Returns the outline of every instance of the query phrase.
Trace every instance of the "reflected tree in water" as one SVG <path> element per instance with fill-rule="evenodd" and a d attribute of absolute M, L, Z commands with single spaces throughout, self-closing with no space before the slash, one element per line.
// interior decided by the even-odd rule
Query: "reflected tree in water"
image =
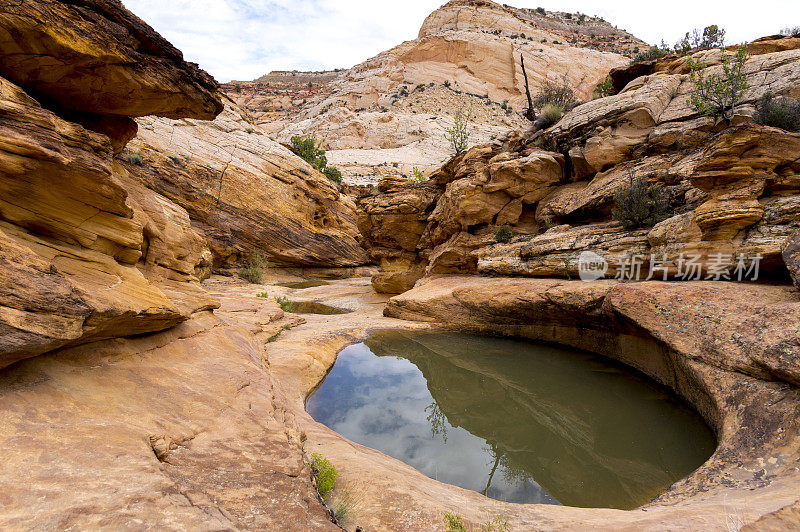
<path fill-rule="evenodd" d="M 428 413 L 427 419 L 431 426 L 431 433 L 434 438 L 441 433 L 445 445 L 447 442 L 447 418 L 435 401 L 423 409 Z"/>
<path fill-rule="evenodd" d="M 495 442 L 489 441 L 489 446 L 483 449 L 491 455 L 492 459 L 491 463 L 492 465 L 486 485 L 482 493 L 486 496 L 491 486 L 496 471 L 500 469 L 507 482 L 519 485 L 525 482 L 534 482 L 532 475 L 522 467 L 515 464 L 509 454 Z"/>

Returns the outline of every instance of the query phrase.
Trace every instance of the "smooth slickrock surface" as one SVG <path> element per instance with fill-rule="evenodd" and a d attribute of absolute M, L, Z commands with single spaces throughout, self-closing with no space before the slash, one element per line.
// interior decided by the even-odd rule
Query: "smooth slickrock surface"
<path fill-rule="evenodd" d="M 200 313 L 188 322 L 168 332 L 135 340 L 115 340 L 58 352 L 9 368 L 0 377 L 0 405 L 5 456 L 0 465 L 0 526 L 5 529 L 55 528 L 197 530 L 277 529 L 287 526 L 297 530 L 336 530 L 317 499 L 308 468 L 304 465 L 300 437 L 283 405 L 282 394 L 264 368 L 262 344 L 236 323 L 229 325 L 209 313 Z M 271 317 L 283 316 L 275 303 L 260 299 L 262 305 L 277 308 Z"/>
<path fill-rule="evenodd" d="M 800 374 L 797 364 L 776 365 L 777 358 L 763 357 L 774 349 L 792 350 L 797 361 L 797 338 L 788 333 L 800 307 L 796 294 L 785 287 L 753 286 L 745 288 L 727 283 L 619 283 L 444 276 L 427 280 L 413 290 L 390 300 L 386 314 L 427 323 L 415 323 L 382 316 L 387 299 L 374 293 L 368 277 L 299 290 L 213 278 L 204 285 L 223 305 L 213 313 L 201 312 L 173 330 L 137 339 L 119 339 L 63 350 L 17 364 L 0 374 L 1 444 L 8 459 L 0 463 L 3 508 L 0 518 L 3 527 L 150 527 L 166 529 L 266 529 L 335 530 L 315 495 L 304 458 L 317 451 L 336 465 L 340 475 L 333 498 L 347 491 L 357 500 L 345 527 L 349 530 L 440 530 L 444 511 L 457 511 L 474 527 L 502 514 L 515 530 L 592 528 L 602 530 L 716 529 L 735 518 L 740 525 L 791 526 L 798 481 L 800 392 L 791 384 Z M 370 328 L 426 328 L 431 326 L 544 339 L 594 350 L 635 367 L 675 390 L 696 407 L 716 431 L 721 445 L 706 464 L 644 508 L 631 511 L 509 504 L 430 479 L 399 461 L 351 442 L 312 420 L 304 410 L 305 399 L 326 375 L 340 348 L 364 338 Z M 271 299 L 278 296 L 325 303 L 354 312 L 332 316 L 284 314 Z M 769 319 L 775 330 L 760 337 L 753 327 Z M 758 338 L 759 351 L 741 342 L 743 337 Z"/>

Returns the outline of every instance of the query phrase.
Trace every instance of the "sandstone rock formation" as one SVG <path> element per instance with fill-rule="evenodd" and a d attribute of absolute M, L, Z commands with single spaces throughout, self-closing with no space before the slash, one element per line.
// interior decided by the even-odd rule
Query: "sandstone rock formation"
<path fill-rule="evenodd" d="M 632 79 L 618 94 L 579 105 L 548 130 L 507 136 L 488 145 L 478 146 L 443 166 L 424 187 L 439 192 L 426 219 L 413 215 L 417 226 L 425 225 L 414 250 L 396 245 L 380 252 L 386 256 L 401 248 L 410 272 L 442 273 L 446 272 L 569 277 L 578 275 L 579 257 L 584 250 L 601 254 L 609 263 L 608 276 L 622 275 L 621 266 L 634 255 L 643 258 L 645 273 L 653 258 L 665 264 L 667 278 L 678 275 L 682 257 L 696 256 L 704 266 L 696 275 L 704 278 L 720 269 L 734 272 L 741 257 L 757 259 L 761 276 L 784 280 L 791 250 L 781 254 L 787 238 L 798 226 L 800 135 L 750 122 L 756 100 L 768 90 L 794 95 L 800 88 L 800 39 L 780 39 L 752 44 L 745 70 L 751 87 L 746 93 L 735 126 L 728 128 L 690 110 L 687 101 L 692 83 L 677 65 L 686 61 L 672 58 L 672 68 Z M 660 186 L 669 214 L 653 227 L 628 230 L 611 220 L 615 191 L 635 178 L 644 178 L 653 186 Z M 369 245 L 383 247 L 393 239 L 393 227 L 377 224 L 361 228 Z M 378 205 L 386 212 L 397 206 L 386 193 L 361 202 L 368 215 Z M 511 243 L 494 243 L 497 230 L 506 224 L 515 236 Z M 703 50 L 694 54 L 712 64 L 720 64 L 721 50 Z M 404 195 L 414 195 L 414 185 Z M 401 275 L 395 266 L 392 276 Z"/>
<path fill-rule="evenodd" d="M 326 177 L 266 135 L 244 112 L 228 101 L 223 112 L 214 121 L 174 120 L 151 117 L 139 118 L 139 135 L 128 147 L 122 158 L 136 161 L 125 165 L 129 172 L 143 184 L 186 209 L 196 230 L 207 237 L 215 268 L 231 268 L 257 251 L 276 266 L 349 267 L 364 264 L 367 257 L 357 241 L 358 234 L 354 204 L 333 185 Z"/>
<path fill-rule="evenodd" d="M 328 180 L 247 122 L 245 115 L 230 105 L 217 122 L 197 120 L 214 117 L 224 109 L 216 83 L 118 2 L 97 0 L 84 2 L 28 2 L 6 6 L 0 16 L 4 23 L 0 35 L 0 71 L 12 79 L 0 78 L 0 226 L 2 285 L 0 292 L 0 367 L 64 346 L 147 333 L 172 327 L 197 313 L 220 305 L 199 286 L 198 276 L 216 267 L 231 267 L 257 250 L 276 264 L 324 267 L 358 266 L 367 260 L 358 242 L 354 207 Z M 129 151 L 116 158 L 138 130 L 132 118 L 146 114 L 188 119 L 143 117 L 141 135 L 134 145 L 147 159 Z"/>
<path fill-rule="evenodd" d="M 139 18 L 127 11 L 119 0 L 80 0 L 65 2 L 50 0 L 27 0 L 23 3 L 10 0 L 3 0 L 0 15 L 0 75 L 23 87 L 36 97 L 43 97 L 63 108 L 87 113 L 130 117 L 150 115 L 212 119 L 222 110 L 215 80 L 194 64 L 184 62 L 182 54 Z"/>
<path fill-rule="evenodd" d="M 8 529 L 61 527 L 87 529 L 279 529 L 289 524 L 301 530 L 337 530 L 319 501 L 303 456 L 301 434 L 287 409 L 283 390 L 266 370 L 264 347 L 237 319 L 279 329 L 290 324 L 276 303 L 250 296 L 250 308 L 224 303 L 220 313 L 198 312 L 188 321 L 168 331 L 136 339 L 110 340 L 58 351 L 5 369 L 0 384 L 0 405 L 7 459 L 0 466 L 0 490 L 3 494 L 0 527 Z"/>
<path fill-rule="evenodd" d="M 275 87 L 239 83 L 239 92 L 229 91 L 230 96 L 256 114 L 256 119 L 285 143 L 294 135 L 312 135 L 322 142 L 331 163 L 342 169 L 349 183 L 374 183 L 383 176 L 411 175 L 414 167 L 429 173 L 439 167 L 453 152 L 443 136 L 459 107 L 473 110 L 472 145 L 485 143 L 509 130 L 526 126 L 522 113 L 527 105 L 520 59 L 523 55 L 532 89 L 535 93 L 544 80 L 569 83 L 581 99 L 588 99 L 597 83 L 603 80 L 610 69 L 627 63 L 625 55 L 646 44 L 600 19 L 563 13 L 519 9 L 483 0 L 450 1 L 427 17 L 416 40 L 408 41 L 339 74 L 328 82 L 327 89 L 318 88 L 315 77 L 309 82 L 316 94 L 304 92 L 300 101 L 293 85 L 286 89 L 286 96 L 267 96 Z M 263 113 L 265 100 L 281 101 L 281 109 L 293 104 L 300 112 L 277 125 L 275 112 Z"/>
<path fill-rule="evenodd" d="M 62 346 L 107 338 L 139 334 L 171 327 L 187 318 L 192 311 L 217 305 L 201 292 L 171 300 L 159 287 L 162 283 L 187 285 L 196 279 L 193 266 L 199 255 L 182 254 L 183 264 L 146 257 L 145 226 L 155 230 L 151 238 L 197 251 L 196 237 L 188 227 L 188 219 L 174 221 L 172 231 L 154 229 L 160 214 L 147 207 L 128 204 L 128 192 L 114 166 L 112 139 L 59 117 L 10 81 L 0 80 L 1 135 L 4 148 L 0 176 L 0 228 L 3 234 L 3 278 L 7 279 L 2 298 L 2 351 L 0 367 Z M 220 101 L 203 85 L 184 75 L 174 80 L 181 97 L 172 97 L 188 112 L 203 115 L 203 109 Z M 139 79 L 132 70 L 126 75 L 131 90 L 149 80 L 146 68 Z M 149 260 L 154 266 L 147 273 L 158 278 L 154 283 L 135 265 Z M 109 86 L 109 98 L 120 98 L 125 85 Z M 60 17 L 65 6 L 58 4 L 44 14 Z M 65 92 L 75 89 L 71 76 L 61 82 Z M 26 25 L 17 29 L 21 42 L 27 42 Z M 160 209 L 178 209 L 165 199 Z M 82 112 L 90 103 L 74 100 Z M 192 70 L 190 66 L 179 63 L 172 68 Z M 92 108 L 97 117 L 107 110 Z M 125 39 L 119 27 L 116 36 Z M 24 63 L 32 68 L 31 57 Z M 74 108 L 64 111 L 69 117 Z M 16 277 L 21 283 L 14 288 Z"/>

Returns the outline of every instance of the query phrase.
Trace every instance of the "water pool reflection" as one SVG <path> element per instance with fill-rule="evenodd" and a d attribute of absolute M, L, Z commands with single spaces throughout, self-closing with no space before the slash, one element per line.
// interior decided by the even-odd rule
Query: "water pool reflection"
<path fill-rule="evenodd" d="M 365 342 L 345 348 L 324 383 L 308 401 L 307 410 L 316 419 L 348 438 L 404 461 L 430 477 L 510 502 L 565 504 L 575 506 L 629 509 L 644 504 L 702 464 L 713 453 L 715 442 L 711 431 L 694 412 L 654 382 L 591 354 L 524 341 L 481 337 L 457 333 L 384 330 L 374 332 Z"/>

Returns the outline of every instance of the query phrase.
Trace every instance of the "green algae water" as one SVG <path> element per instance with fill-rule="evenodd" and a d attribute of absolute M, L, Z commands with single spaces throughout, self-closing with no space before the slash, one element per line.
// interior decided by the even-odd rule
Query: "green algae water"
<path fill-rule="evenodd" d="M 631 509 L 647 503 L 702 464 L 714 451 L 716 439 L 700 417 L 664 388 L 646 378 L 598 356 L 574 350 L 518 340 L 492 338 L 455 333 L 378 330 L 364 342 L 343 349 L 329 375 L 306 404 L 313 418 L 353 441 L 381 451 L 408 464 L 432 478 L 508 502 L 561 504 L 573 506 Z"/>

